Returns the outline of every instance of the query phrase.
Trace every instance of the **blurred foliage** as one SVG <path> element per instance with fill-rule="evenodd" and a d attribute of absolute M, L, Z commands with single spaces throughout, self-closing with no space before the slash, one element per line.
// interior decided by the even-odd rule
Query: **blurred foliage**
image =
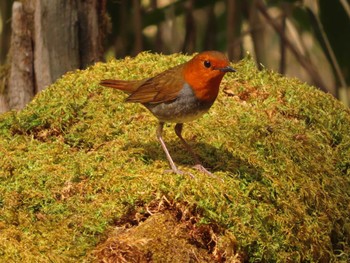
<path fill-rule="evenodd" d="M 119 58 L 128 55 L 135 55 L 143 50 L 149 50 L 167 54 L 175 52 L 193 53 L 208 49 L 216 49 L 228 52 L 230 59 L 239 60 L 249 51 L 255 59 L 258 66 L 263 65 L 291 76 L 296 76 L 311 83 L 341 99 L 344 103 L 348 105 L 349 96 L 350 38 L 350 19 L 340 1 L 326 1 L 275 0 L 267 1 L 257 0 L 245 1 L 241 0 L 229 1 L 220 0 L 216 1 L 167 0 L 130 1 L 123 0 L 119 1 L 107 1 L 107 7 L 112 21 L 112 31 L 106 43 L 109 54 Z M 265 11 L 269 18 L 261 16 Z M 341 94 L 341 87 L 346 91 Z"/>
<path fill-rule="evenodd" d="M 146 50 L 168 54 L 177 52 L 192 53 L 210 49 L 220 50 L 226 52 L 231 60 L 237 61 L 241 59 L 249 52 L 254 58 L 260 70 L 264 67 L 272 69 L 288 76 L 296 77 L 332 94 L 349 106 L 350 102 L 350 8 L 349 1 L 343 0 L 320 0 L 316 1 L 308 0 L 214 0 L 107 0 L 106 4 L 110 20 L 110 34 L 105 41 L 106 57 L 113 57 L 122 58 L 128 55 L 136 55 L 140 52 Z M 1 63 L 4 63 L 8 50 L 10 35 L 10 13 L 13 0 L 1 1 L 0 7 L 2 26 L 0 56 Z"/>
<path fill-rule="evenodd" d="M 350 82 L 350 22 L 349 24 L 350 18 L 339 1 L 335 1 L 319 0 L 320 8 L 320 18 L 324 29 L 326 33 L 333 50 L 336 56 L 337 60 L 341 67 L 348 86 Z"/>

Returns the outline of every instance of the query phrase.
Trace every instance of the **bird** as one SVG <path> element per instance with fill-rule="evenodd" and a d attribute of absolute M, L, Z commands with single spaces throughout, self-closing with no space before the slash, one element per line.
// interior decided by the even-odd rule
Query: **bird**
<path fill-rule="evenodd" d="M 123 91 L 129 95 L 124 101 L 134 103 L 140 103 L 146 107 L 159 121 L 158 127 L 156 131 L 157 138 L 160 143 L 163 150 L 170 165 L 172 172 L 176 174 L 184 174 L 175 164 L 162 137 L 164 124 L 167 123 L 175 123 L 175 133 L 187 150 L 192 156 L 195 162 L 194 168 L 209 175 L 213 175 L 201 163 L 198 157 L 182 136 L 183 124 L 199 118 L 209 110 L 217 98 L 221 81 L 226 73 L 237 71 L 230 64 L 229 60 L 222 52 L 216 51 L 205 51 L 195 55 L 192 59 L 184 63 L 168 69 L 152 77 L 139 80 L 125 80 L 105 79 L 100 81 L 100 85 Z"/>

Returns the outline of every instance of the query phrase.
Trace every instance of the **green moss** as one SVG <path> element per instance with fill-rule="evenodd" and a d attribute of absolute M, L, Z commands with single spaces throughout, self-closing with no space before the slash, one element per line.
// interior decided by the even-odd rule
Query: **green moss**
<path fill-rule="evenodd" d="M 129 211 L 165 197 L 173 202 L 186 203 L 200 214 L 200 224 L 216 224 L 235 237 L 240 255 L 247 261 L 282 262 L 348 261 L 350 250 L 350 112 L 337 100 L 295 79 L 289 79 L 269 71 L 257 72 L 253 61 L 247 58 L 234 65 L 238 72 L 226 76 L 221 84 L 224 90 L 208 114 L 184 128 L 184 135 L 217 178 L 208 177 L 191 169 L 192 160 L 179 143 L 172 129 L 166 127 L 165 139 L 176 163 L 183 169 L 195 174 L 196 178 L 165 173 L 168 163 L 155 137 L 157 120 L 141 105 L 123 103 L 126 94 L 99 86 L 99 81 L 106 78 L 135 79 L 148 77 L 187 60 L 188 56 L 177 54 L 170 56 L 142 53 L 135 58 L 99 63 L 85 70 L 68 73 L 40 94 L 22 111 L 0 115 L 0 261 L 49 262 L 93 261 L 91 252 L 108 238 L 115 223 Z"/>

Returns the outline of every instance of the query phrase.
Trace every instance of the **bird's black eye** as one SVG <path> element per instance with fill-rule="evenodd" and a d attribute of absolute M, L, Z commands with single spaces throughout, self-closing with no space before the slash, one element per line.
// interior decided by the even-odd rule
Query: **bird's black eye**
<path fill-rule="evenodd" d="M 210 61 L 206 61 L 208 60 L 204 61 L 204 65 L 206 68 L 210 68 L 211 66 L 211 65 Z"/>

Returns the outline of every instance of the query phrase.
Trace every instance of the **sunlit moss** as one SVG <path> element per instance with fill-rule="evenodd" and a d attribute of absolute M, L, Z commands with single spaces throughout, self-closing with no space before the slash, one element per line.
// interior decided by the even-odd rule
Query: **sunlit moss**
<path fill-rule="evenodd" d="M 173 202 L 186 203 L 200 214 L 202 224 L 215 223 L 235 237 L 240 253 L 250 261 L 278 262 L 295 261 L 315 262 L 335 260 L 347 262 L 350 251 L 350 112 L 337 100 L 295 79 L 288 79 L 269 71 L 257 72 L 253 61 L 247 58 L 234 65 L 237 72 L 224 78 L 219 98 L 207 115 L 184 128 L 184 135 L 217 178 L 208 177 L 191 169 L 192 161 L 177 139 L 171 127 L 166 129 L 165 139 L 176 163 L 183 169 L 195 174 L 196 178 L 165 173 L 168 163 L 155 137 L 156 120 L 142 105 L 122 103 L 126 94 L 97 85 L 104 78 L 136 79 L 148 77 L 187 60 L 189 56 L 177 54 L 171 56 L 143 53 L 136 57 L 99 63 L 85 70 L 68 73 L 40 94 L 22 111 L 6 113 L 0 117 L 0 261 L 47 262 L 72 262 L 92 260 L 90 252 L 107 238 L 114 223 L 130 211 L 165 197 Z"/>

